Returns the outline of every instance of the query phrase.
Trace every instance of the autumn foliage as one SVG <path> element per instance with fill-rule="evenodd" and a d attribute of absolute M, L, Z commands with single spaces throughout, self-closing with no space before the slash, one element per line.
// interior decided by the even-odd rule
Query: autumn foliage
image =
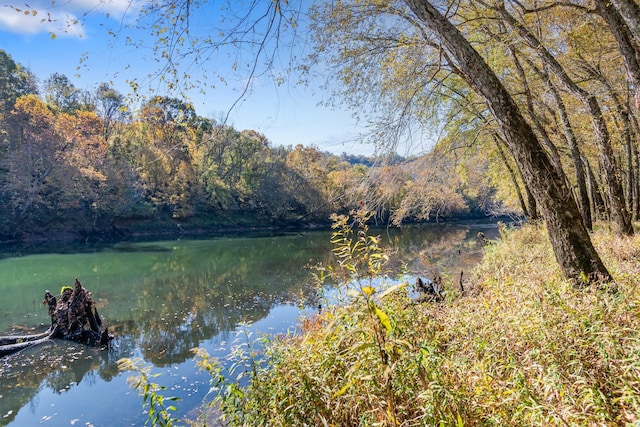
<path fill-rule="evenodd" d="M 0 118 L 1 137 L 0 152 L 0 240 L 14 240 L 58 233 L 84 239 L 113 239 L 149 227 L 156 227 L 151 232 L 176 230 L 183 232 L 247 225 L 278 226 L 317 223 L 327 224 L 331 212 L 347 212 L 363 199 L 377 208 L 377 219 L 391 219 L 396 222 L 447 218 L 454 216 L 483 215 L 499 207 L 486 180 L 480 189 L 455 176 L 455 165 L 442 153 L 406 159 L 395 157 L 371 158 L 324 153 L 313 147 L 284 147 L 274 145 L 263 135 L 251 130 L 239 131 L 230 126 L 198 116 L 190 104 L 174 98 L 156 97 L 149 100 L 137 111 L 130 111 L 122 96 L 105 84 L 99 85 L 93 94 L 78 91 L 64 76 L 55 74 L 44 84 L 45 97 L 38 96 L 36 88 L 6 99 L 8 113 Z M 15 64 L 23 73 L 29 72 Z"/>

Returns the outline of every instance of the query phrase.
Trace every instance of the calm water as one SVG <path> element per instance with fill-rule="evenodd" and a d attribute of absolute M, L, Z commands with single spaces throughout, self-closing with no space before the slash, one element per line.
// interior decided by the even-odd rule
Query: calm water
<path fill-rule="evenodd" d="M 93 294 L 104 322 L 116 336 L 111 350 L 104 351 L 58 340 L 0 359 L 0 426 L 142 426 L 147 418 L 141 408 L 141 398 L 125 383 L 130 374 L 117 371 L 117 360 L 123 357 L 141 357 L 159 376 L 153 380 L 167 387 L 165 395 L 182 398 L 175 416 L 195 419 L 202 404 L 208 399 L 209 377 L 197 371 L 190 349 L 200 347 L 223 360 L 247 332 L 253 337 L 293 330 L 303 307 L 314 307 L 316 294 L 307 265 L 331 262 L 330 232 L 305 232 L 274 236 L 228 237 L 205 240 L 184 240 L 119 244 L 99 249 L 86 247 L 65 248 L 57 253 L 18 253 L 7 250 L 0 254 L 0 335 L 15 334 L 22 331 L 39 332 L 45 330 L 49 320 L 45 306 L 41 304 L 45 289 L 57 295 L 62 285 L 71 285 L 76 276 Z M 482 230 L 489 238 L 498 234 L 494 225 L 473 225 L 413 227 L 400 230 L 376 230 L 407 264 L 409 269 L 424 276 L 450 272 L 455 278 L 477 260 L 480 245 L 476 236 Z"/>

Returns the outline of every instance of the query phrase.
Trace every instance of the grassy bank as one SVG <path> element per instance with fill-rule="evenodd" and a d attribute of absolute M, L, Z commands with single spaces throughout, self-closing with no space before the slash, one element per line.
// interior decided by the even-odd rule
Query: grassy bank
<path fill-rule="evenodd" d="M 346 270 L 351 275 L 358 270 L 362 281 L 350 291 L 354 297 L 350 304 L 325 309 L 320 316 L 303 320 L 303 330 L 295 336 L 279 337 L 267 343 L 266 363 L 246 373 L 253 379 L 250 387 L 240 389 L 227 383 L 200 422 L 204 425 L 335 426 L 528 425 L 637 425 L 640 421 L 640 238 L 616 238 L 604 229 L 594 232 L 594 242 L 616 280 L 616 285 L 578 290 L 562 280 L 543 227 L 527 226 L 521 229 L 504 231 L 501 241 L 487 247 L 483 262 L 477 266 L 462 295 L 451 283 L 445 301 L 439 303 L 417 302 L 408 299 L 407 287 L 397 286 L 385 291 L 375 291 L 362 271 L 371 272 L 381 267 L 374 263 L 383 258 L 375 240 L 360 236 L 367 245 L 345 253 L 347 239 L 337 244 L 343 258 L 333 271 Z M 214 379 L 220 374 L 215 362 L 200 353 L 202 366 L 211 370 Z"/>

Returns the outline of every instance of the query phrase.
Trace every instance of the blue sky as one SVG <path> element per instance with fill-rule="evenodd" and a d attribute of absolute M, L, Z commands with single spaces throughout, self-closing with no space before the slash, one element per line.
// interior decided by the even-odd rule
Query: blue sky
<path fill-rule="evenodd" d="M 123 94 L 131 93 L 126 79 L 138 78 L 142 92 L 149 88 L 162 91 L 161 83 L 144 77 L 159 69 L 149 48 L 152 42 L 147 38 L 147 46 L 136 48 L 124 43 L 126 35 L 144 41 L 146 32 L 137 31 L 130 25 L 136 16 L 135 5 L 127 0 L 112 0 L 97 5 L 95 0 L 70 0 L 51 8 L 51 0 L 24 1 L 4 0 L 0 7 L 0 49 L 4 50 L 17 62 L 27 67 L 43 82 L 54 72 L 65 74 L 77 88 L 91 90 L 101 82 L 109 82 Z M 288 82 L 277 86 L 271 78 L 263 75 L 255 78 L 252 91 L 231 110 L 228 122 L 237 129 L 254 129 L 266 135 L 273 145 L 312 145 L 332 153 L 370 154 L 374 151 L 372 146 L 358 142 L 358 134 L 364 130 L 358 127 L 350 112 L 318 106 L 319 102 L 328 100 L 328 96 L 316 83 L 304 88 Z M 195 90 L 188 92 L 198 115 L 218 119 L 224 116 L 239 97 L 246 81 L 221 67 L 211 67 L 207 64 L 207 70 L 213 69 L 225 77 L 226 84 L 217 84 L 215 89 L 207 89 L 204 95 Z M 107 28 L 118 32 L 117 40 L 107 34 Z M 212 17 L 202 15 L 200 21 L 207 21 Z M 200 23 L 194 20 L 194 26 Z"/>

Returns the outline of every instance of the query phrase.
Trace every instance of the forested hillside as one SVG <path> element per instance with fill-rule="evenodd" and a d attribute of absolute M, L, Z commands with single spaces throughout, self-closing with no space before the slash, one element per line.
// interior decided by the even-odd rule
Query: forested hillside
<path fill-rule="evenodd" d="M 494 200 L 495 189 L 485 177 L 489 162 L 478 157 L 471 174 L 455 162 L 456 150 L 443 149 L 418 157 L 403 159 L 394 154 L 368 158 L 344 154 L 339 156 L 303 146 L 281 147 L 253 130 L 238 130 L 212 119 L 199 116 L 190 104 L 179 99 L 155 96 L 134 109 L 123 95 L 106 83 L 97 83 L 93 91 L 78 90 L 66 76 L 54 72 L 41 82 L 26 67 L 14 62 L 9 53 L 0 51 L 1 110 L 0 177 L 0 241 L 42 238 L 121 239 L 136 233 L 192 233 L 253 227 L 300 227 L 312 224 L 326 224 L 332 212 L 345 213 L 363 201 L 377 211 L 379 220 L 399 222 L 502 213 L 502 206 Z"/>

